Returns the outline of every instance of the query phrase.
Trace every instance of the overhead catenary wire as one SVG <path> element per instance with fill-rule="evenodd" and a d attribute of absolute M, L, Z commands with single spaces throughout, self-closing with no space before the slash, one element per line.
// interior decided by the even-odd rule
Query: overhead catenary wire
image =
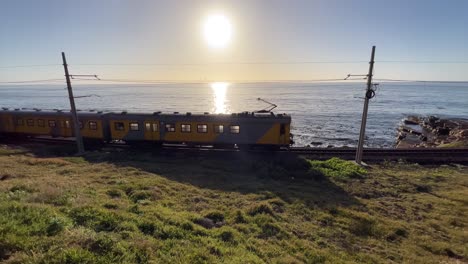
<path fill-rule="evenodd" d="M 398 82 L 407 82 L 424 83 L 468 83 L 468 81 L 451 81 L 433 80 L 414 80 L 396 79 L 384 78 L 382 79 L 375 79 L 373 80 L 379 81 Z"/>
<path fill-rule="evenodd" d="M 70 66 L 143 66 L 193 66 L 216 65 L 247 65 L 251 64 L 266 65 L 283 65 L 306 64 L 349 64 L 368 63 L 367 61 L 357 60 L 349 60 L 347 61 L 246 61 L 230 62 L 226 61 L 214 62 L 205 62 L 183 63 L 110 63 L 84 63 L 70 64 Z M 468 64 L 468 61 L 463 61 L 449 60 L 445 61 L 423 60 L 380 60 L 375 63 L 400 63 L 404 64 L 409 63 L 434 64 Z M 0 69 L 17 68 L 25 68 L 48 67 L 61 67 L 61 64 L 31 64 L 27 65 L 0 65 Z"/>
<path fill-rule="evenodd" d="M 43 67 L 47 67 L 58 66 L 56 67 L 62 66 L 59 64 L 35 64 L 31 65 L 12 65 L 0 66 L 0 69 L 18 68 L 30 68 Z"/>
<path fill-rule="evenodd" d="M 64 81 L 61 79 L 45 79 L 41 80 L 28 80 L 10 81 L 6 81 L 0 82 L 0 84 L 14 84 L 19 83 L 17 84 L 26 83 L 36 83 L 51 82 Z"/>

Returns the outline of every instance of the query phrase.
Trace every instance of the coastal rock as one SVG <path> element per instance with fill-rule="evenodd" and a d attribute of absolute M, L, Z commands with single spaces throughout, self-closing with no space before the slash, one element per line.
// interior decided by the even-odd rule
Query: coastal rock
<path fill-rule="evenodd" d="M 397 148 L 433 147 L 438 147 L 444 145 L 444 147 L 468 147 L 468 119 L 441 119 L 435 116 L 422 117 L 410 116 L 403 120 L 401 125 L 398 128 L 396 143 Z"/>
<path fill-rule="evenodd" d="M 420 121 L 420 119 L 418 117 L 414 116 L 410 116 L 402 122 L 404 122 L 404 124 L 411 125 L 419 125 Z"/>
<path fill-rule="evenodd" d="M 449 135 L 450 131 L 450 129 L 446 127 L 438 127 L 435 132 L 438 134 L 436 135 Z"/>

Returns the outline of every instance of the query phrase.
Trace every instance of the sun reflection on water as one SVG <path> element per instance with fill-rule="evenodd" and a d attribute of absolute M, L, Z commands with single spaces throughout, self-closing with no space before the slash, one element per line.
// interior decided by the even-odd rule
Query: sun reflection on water
<path fill-rule="evenodd" d="M 226 96 L 227 90 L 229 86 L 229 83 L 225 82 L 215 82 L 210 84 L 211 87 L 213 92 L 213 99 L 214 103 L 213 108 L 213 112 L 219 114 L 226 114 L 228 110 L 227 107 L 226 100 Z"/>

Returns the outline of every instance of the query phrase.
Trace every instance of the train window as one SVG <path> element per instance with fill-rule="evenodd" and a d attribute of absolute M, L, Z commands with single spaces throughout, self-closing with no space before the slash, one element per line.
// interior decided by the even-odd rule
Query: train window
<path fill-rule="evenodd" d="M 27 122 L 27 126 L 34 126 L 34 120 L 32 119 L 28 119 Z"/>
<path fill-rule="evenodd" d="M 173 124 L 166 124 L 165 126 L 166 132 L 175 132 L 175 125 Z"/>
<path fill-rule="evenodd" d="M 92 130 L 97 130 L 97 122 L 93 121 L 89 121 L 89 129 Z"/>
<path fill-rule="evenodd" d="M 133 131 L 139 131 L 139 124 L 136 122 L 132 122 L 130 123 L 129 124 L 130 130 Z"/>
<path fill-rule="evenodd" d="M 79 125 L 80 129 L 83 129 L 83 122 L 81 121 L 79 121 Z"/>
<path fill-rule="evenodd" d="M 214 132 L 220 134 L 224 132 L 224 126 L 222 125 L 215 125 L 214 128 Z"/>
<path fill-rule="evenodd" d="M 286 131 L 285 126 L 285 124 L 281 124 L 280 127 L 280 135 L 284 135 L 285 133 L 285 129 Z"/>
<path fill-rule="evenodd" d="M 48 120 L 48 123 L 49 127 L 56 127 L 56 121 L 54 120 Z"/>
<path fill-rule="evenodd" d="M 157 132 L 158 130 L 158 124 L 156 123 L 152 123 L 153 132 Z"/>
<path fill-rule="evenodd" d="M 24 123 L 23 119 L 17 119 L 17 125 L 19 126 L 23 126 Z"/>
<path fill-rule="evenodd" d="M 45 125 L 45 121 L 42 119 L 38 119 L 37 122 L 39 127 L 44 127 Z"/>
<path fill-rule="evenodd" d="M 192 132 L 191 131 L 191 125 L 189 124 L 181 124 L 181 132 L 188 133 Z"/>
<path fill-rule="evenodd" d="M 151 131 L 151 123 L 146 122 L 145 125 L 145 130 L 149 132 Z"/>
<path fill-rule="evenodd" d="M 230 132 L 233 134 L 239 134 L 240 132 L 240 126 L 238 125 L 231 125 L 230 128 Z"/>
<path fill-rule="evenodd" d="M 119 131 L 123 131 L 125 130 L 125 126 L 123 122 L 115 122 L 114 125 L 115 126 L 115 130 Z"/>
<path fill-rule="evenodd" d="M 70 121 L 68 120 L 65 121 L 65 126 L 66 128 L 70 128 Z"/>
<path fill-rule="evenodd" d="M 200 125 L 197 125 L 197 132 L 200 133 L 207 133 L 207 128 L 208 126 L 204 124 Z"/>

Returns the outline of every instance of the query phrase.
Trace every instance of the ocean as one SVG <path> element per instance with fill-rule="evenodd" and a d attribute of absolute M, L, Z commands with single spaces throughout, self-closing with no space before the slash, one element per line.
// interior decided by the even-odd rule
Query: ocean
<path fill-rule="evenodd" d="M 314 146 L 319 147 L 336 146 L 355 146 L 358 139 L 364 99 L 365 83 L 307 83 L 274 82 L 270 83 L 185 83 L 109 84 L 73 84 L 77 108 L 84 110 L 94 109 L 107 111 L 156 112 L 229 113 L 260 110 L 269 107 L 267 103 L 256 99 L 261 98 L 277 105 L 273 112 L 290 114 L 292 118 L 292 130 L 296 146 Z M 366 133 L 366 145 L 372 147 L 381 147 L 386 148 L 394 146 L 398 126 L 406 116 L 413 115 L 425 116 L 430 115 L 452 118 L 468 118 L 468 83 L 391 83 L 379 83 L 376 95 L 370 102 Z M 20 85 L 0 85 L 0 107 L 18 108 L 69 109 L 68 95 L 65 84 L 55 84 L 41 85 L 24 84 Z"/>

